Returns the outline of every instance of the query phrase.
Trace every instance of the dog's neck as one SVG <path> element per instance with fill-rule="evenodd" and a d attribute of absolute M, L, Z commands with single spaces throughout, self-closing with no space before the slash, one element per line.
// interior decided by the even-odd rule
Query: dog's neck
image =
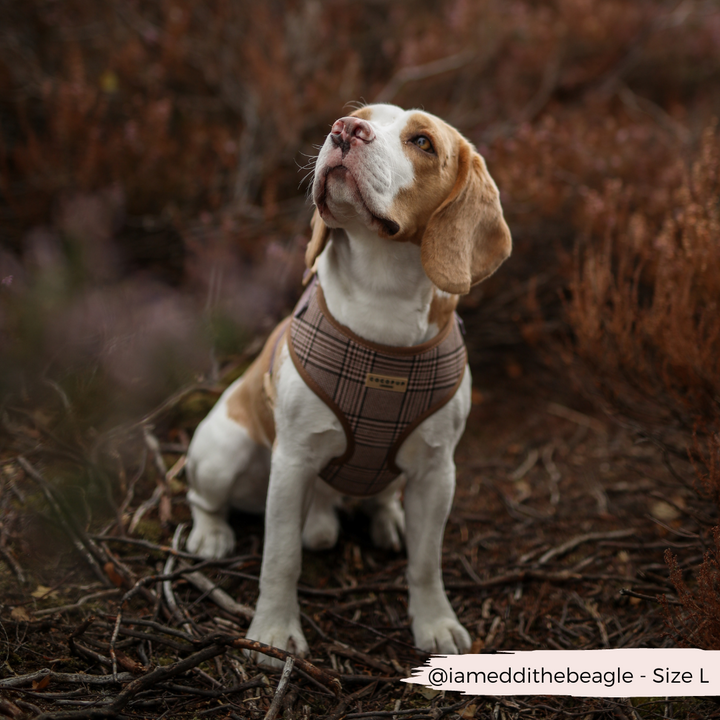
<path fill-rule="evenodd" d="M 332 230 L 331 239 L 318 262 L 318 274 L 329 312 L 340 322 L 361 337 L 373 342 L 395 346 L 409 346 L 423 343 L 436 335 L 439 328 L 428 320 L 435 287 L 423 270 L 420 258 L 420 248 L 412 243 L 395 242 L 380 237 L 368 229 L 356 226 L 350 230 Z"/>

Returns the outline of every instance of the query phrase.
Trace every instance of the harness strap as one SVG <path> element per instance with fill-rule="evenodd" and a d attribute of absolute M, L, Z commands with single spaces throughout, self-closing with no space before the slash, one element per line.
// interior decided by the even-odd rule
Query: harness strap
<path fill-rule="evenodd" d="M 320 477 L 342 493 L 361 497 L 376 494 L 402 472 L 395 464 L 396 453 L 409 434 L 425 419 L 435 412 L 454 396 L 464 376 L 467 357 L 457 317 L 453 316 L 434 338 L 417 346 L 399 347 L 376 344 L 358 336 L 332 316 L 325 303 L 321 287 L 315 280 L 306 291 L 293 314 L 288 340 L 289 355 L 303 380 L 337 417 L 346 435 L 346 449 L 342 456 L 333 459 L 319 472 Z"/>

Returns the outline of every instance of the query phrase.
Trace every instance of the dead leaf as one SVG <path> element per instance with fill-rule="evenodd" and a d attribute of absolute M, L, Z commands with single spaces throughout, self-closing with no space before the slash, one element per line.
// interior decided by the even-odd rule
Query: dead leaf
<path fill-rule="evenodd" d="M 122 576 L 117 572 L 113 563 L 108 561 L 103 567 L 104 570 L 108 577 L 115 586 L 119 588 L 123 585 L 124 581 Z"/>
<path fill-rule="evenodd" d="M 34 690 L 39 691 L 43 690 L 49 686 L 50 682 L 50 675 L 47 675 L 41 679 L 37 681 L 33 681 L 32 686 Z"/>
<path fill-rule="evenodd" d="M 43 585 L 38 585 L 36 589 L 31 593 L 32 597 L 39 599 L 53 599 L 58 597 L 57 591 Z"/>
<path fill-rule="evenodd" d="M 16 607 L 12 609 L 10 614 L 12 619 L 19 622 L 31 622 L 31 617 L 27 611 L 25 607 Z"/>
<path fill-rule="evenodd" d="M 485 648 L 485 644 L 484 639 L 478 638 L 473 641 L 469 652 L 472 654 L 478 654 Z"/>
<path fill-rule="evenodd" d="M 474 718 L 477 708 L 477 704 L 471 704 L 467 706 L 462 710 L 458 713 L 461 718 Z"/>
<path fill-rule="evenodd" d="M 659 520 L 666 521 L 676 520 L 680 515 L 678 511 L 674 506 L 667 502 L 662 500 L 658 500 L 650 504 L 650 512 L 652 516 Z"/>

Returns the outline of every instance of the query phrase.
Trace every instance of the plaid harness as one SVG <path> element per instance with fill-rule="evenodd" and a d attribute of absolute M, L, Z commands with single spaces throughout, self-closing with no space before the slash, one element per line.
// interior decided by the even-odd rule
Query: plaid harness
<path fill-rule="evenodd" d="M 418 425 L 450 400 L 461 383 L 467 360 L 465 347 L 456 314 L 436 336 L 420 346 L 398 347 L 375 344 L 361 338 L 337 321 L 328 311 L 320 285 L 314 280 L 297 305 L 292 316 L 288 340 L 290 355 L 303 380 L 329 407 L 339 419 L 345 431 L 347 446 L 343 455 L 330 461 L 320 474 L 333 488 L 347 495 L 364 497 L 380 492 L 402 472 L 395 463 L 396 454 L 403 442 Z"/>

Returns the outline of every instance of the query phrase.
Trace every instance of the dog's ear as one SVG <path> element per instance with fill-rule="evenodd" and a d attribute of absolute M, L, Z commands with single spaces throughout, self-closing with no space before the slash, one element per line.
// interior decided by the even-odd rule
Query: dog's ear
<path fill-rule="evenodd" d="M 313 267 L 317 258 L 323 250 L 329 235 L 330 231 L 327 225 L 325 224 L 316 208 L 313 214 L 311 221 L 312 234 L 306 250 L 305 260 L 308 269 Z"/>
<path fill-rule="evenodd" d="M 438 288 L 452 294 L 465 294 L 474 285 L 490 276 L 510 254 L 512 246 L 510 231 L 503 217 L 497 187 L 488 172 L 484 160 L 464 139 L 460 139 L 457 179 L 449 195 L 430 218 L 421 242 L 421 260 L 426 273 Z"/>

